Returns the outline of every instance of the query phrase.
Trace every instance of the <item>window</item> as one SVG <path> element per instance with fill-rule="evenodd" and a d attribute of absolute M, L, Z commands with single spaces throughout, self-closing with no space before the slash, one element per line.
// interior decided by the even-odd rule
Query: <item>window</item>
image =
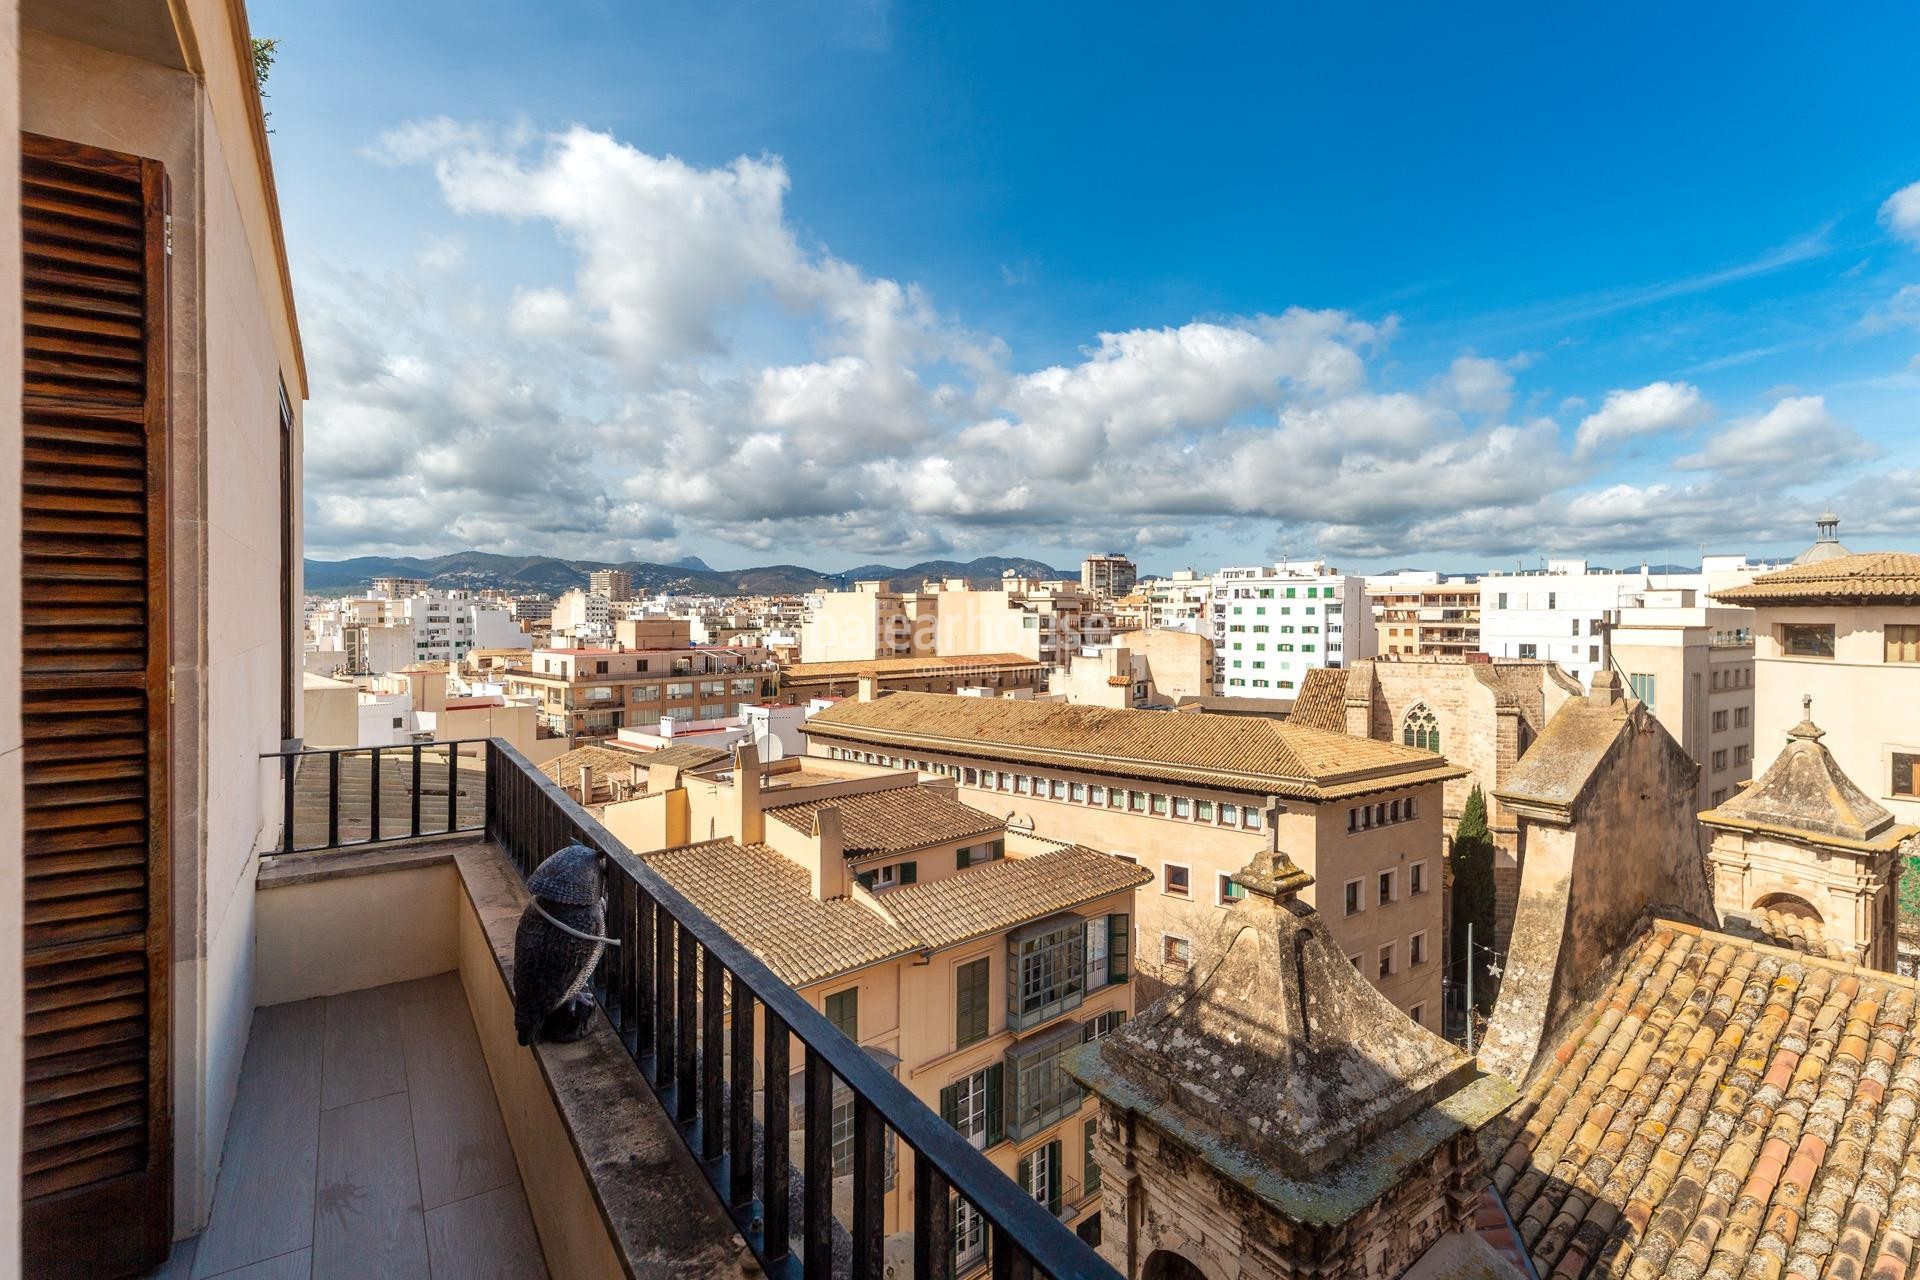
<path fill-rule="evenodd" d="M 1394 944 L 1388 943 L 1379 947 L 1377 959 L 1377 975 L 1381 980 L 1393 976 L 1395 971 Z"/>
<path fill-rule="evenodd" d="M 1724 788 L 1713 790 L 1711 797 L 1711 802 L 1712 806 L 1717 807 L 1726 801 L 1728 794 L 1728 789 Z"/>
<path fill-rule="evenodd" d="M 1106 985 L 1108 980 L 1108 948 L 1110 937 L 1108 919 L 1104 916 L 1094 916 L 1085 921 L 1086 986 L 1089 990 Z"/>
<path fill-rule="evenodd" d="M 1031 1136 L 1077 1110 L 1083 1098 L 1083 1090 L 1064 1069 L 1064 1057 L 1068 1051 L 1082 1042 L 1082 1027 L 1070 1023 L 1044 1034 L 1016 1044 L 1008 1050 L 1005 1064 L 1007 1071 L 1006 1085 L 1012 1094 L 1005 1121 L 1007 1136 L 1016 1140 Z"/>
<path fill-rule="evenodd" d="M 1085 784 L 1073 783 L 1070 789 L 1070 800 L 1075 803 L 1084 803 L 1087 796 L 1087 788 Z"/>
<path fill-rule="evenodd" d="M 1733 763 L 1736 767 L 1745 765 L 1749 762 L 1750 748 L 1743 744 L 1733 747 Z"/>
<path fill-rule="evenodd" d="M 1237 805 L 1223 803 L 1219 807 L 1219 820 L 1222 825 L 1231 826 L 1237 826 L 1239 822 L 1239 809 Z"/>
<path fill-rule="evenodd" d="M 964 869 L 968 867 L 1003 858 L 1005 843 L 1003 838 L 961 848 L 957 851 L 956 862 L 957 869 Z"/>
<path fill-rule="evenodd" d="M 1082 1034 L 1082 1042 L 1094 1042 L 1110 1035 L 1126 1022 L 1128 1014 L 1123 1010 L 1112 1010 L 1097 1015 L 1084 1024 Z"/>
<path fill-rule="evenodd" d="M 1885 661 L 1889 663 L 1920 663 L 1920 625 L 1888 625 L 1885 629 Z"/>
<path fill-rule="evenodd" d="M 1167 795 L 1155 793 L 1150 797 L 1151 807 L 1151 812 L 1159 816 L 1166 816 L 1169 808 L 1169 801 Z"/>
<path fill-rule="evenodd" d="M 1162 965 L 1168 969 L 1183 971 L 1187 969 L 1191 962 L 1191 944 L 1188 938 L 1170 934 L 1162 934 Z"/>
<path fill-rule="evenodd" d="M 1891 756 L 1891 794 L 1906 797 L 1920 796 L 1920 753 L 1893 752 Z"/>
<path fill-rule="evenodd" d="M 856 879 L 870 891 L 884 890 L 915 883 L 917 879 L 917 861 L 909 861 L 881 867 L 857 874 Z"/>
<path fill-rule="evenodd" d="M 1071 916 L 1033 924 L 1009 936 L 1009 1028 L 1018 1031 L 1036 1025 L 1080 1004 L 1085 987 L 1085 928 L 1081 917 Z"/>
<path fill-rule="evenodd" d="M 984 1218 L 974 1206 L 963 1198 L 956 1197 L 953 1201 L 952 1240 L 954 1255 L 954 1275 L 964 1274 L 985 1261 L 987 1236 Z"/>
<path fill-rule="evenodd" d="M 825 998 L 824 1009 L 826 1018 L 850 1039 L 858 1041 L 858 987 L 829 995 Z"/>
<path fill-rule="evenodd" d="M 955 967 L 955 1048 L 963 1048 L 986 1038 L 989 1029 L 990 961 L 986 956 Z"/>
<path fill-rule="evenodd" d="M 1180 864 L 1163 863 L 1163 893 L 1185 897 L 1190 895 L 1190 881 L 1189 868 Z"/>
<path fill-rule="evenodd" d="M 1027 775 L 1016 775 L 1014 779 L 1014 790 L 1016 794 L 1027 794 L 1029 789 L 1029 781 Z"/>
<path fill-rule="evenodd" d="M 1047 793 L 1047 781 L 1040 777 L 1035 776 L 1030 778 L 1032 794 L 1037 797 L 1045 796 Z"/>
<path fill-rule="evenodd" d="M 1344 914 L 1348 916 L 1360 913 L 1363 909 L 1363 882 L 1357 879 L 1347 881 L 1345 885 Z"/>
<path fill-rule="evenodd" d="M 1186 797 L 1173 797 L 1173 817 L 1185 819 L 1191 817 L 1192 807 L 1192 801 Z"/>
<path fill-rule="evenodd" d="M 996 1063 L 961 1079 L 941 1091 L 940 1108 L 942 1117 L 977 1149 L 983 1150 L 1002 1141 L 1002 1105 L 1001 1098 L 1003 1066 Z"/>
<path fill-rule="evenodd" d="M 1657 687 L 1657 677 L 1646 673 L 1629 673 L 1629 685 L 1632 696 L 1645 703 L 1649 710 L 1657 711 L 1656 695 Z"/>
<path fill-rule="evenodd" d="M 1379 873 L 1377 880 L 1377 901 L 1381 906 L 1389 905 L 1396 900 L 1396 875 L 1393 869 Z"/>
<path fill-rule="evenodd" d="M 1206 822 L 1215 821 L 1215 809 L 1214 802 L 1207 800 L 1200 800 L 1196 802 L 1195 811 L 1196 820 Z"/>
<path fill-rule="evenodd" d="M 1495 608 L 1499 610 L 1505 610 L 1508 606 L 1508 596 L 1506 592 L 1497 593 Z"/>
<path fill-rule="evenodd" d="M 1750 708 L 1742 706 L 1734 708 L 1733 715 L 1733 723 L 1735 728 L 1743 728 L 1749 726 L 1750 716 Z"/>
<path fill-rule="evenodd" d="M 1042 1145 L 1021 1159 L 1018 1167 L 1019 1181 L 1023 1189 L 1035 1200 L 1057 1215 L 1061 1204 L 1061 1142 L 1054 1141 Z"/>
<path fill-rule="evenodd" d="M 1728 723 L 1728 714 L 1726 710 L 1717 710 L 1712 713 L 1711 720 L 1711 728 L 1713 732 L 1720 732 L 1726 730 Z"/>
<path fill-rule="evenodd" d="M 1090 785 L 1088 795 L 1088 802 L 1094 806 L 1103 806 L 1107 804 L 1107 788 L 1099 785 Z"/>
<path fill-rule="evenodd" d="M 1127 807 L 1130 812 L 1142 812 L 1146 811 L 1147 798 L 1145 794 L 1137 791 L 1129 791 L 1127 795 Z"/>
<path fill-rule="evenodd" d="M 1518 650 L 1518 656 L 1522 659 L 1533 659 L 1537 658 L 1537 645 L 1532 643 L 1522 643 L 1517 646 Z"/>
<path fill-rule="evenodd" d="M 1427 958 L 1426 948 L 1427 936 L 1426 931 L 1421 931 L 1410 936 L 1409 943 L 1409 965 L 1416 967 L 1424 964 Z"/>
<path fill-rule="evenodd" d="M 1252 830 L 1259 830 L 1262 825 L 1262 818 L 1259 810 L 1251 806 L 1245 806 L 1242 810 L 1242 824 L 1245 829 Z"/>
<path fill-rule="evenodd" d="M 1410 1008 L 1409 1012 L 1409 1016 L 1416 1024 L 1424 1026 L 1424 1003 L 1417 1003 Z"/>
<path fill-rule="evenodd" d="M 1413 862 L 1408 868 L 1410 896 L 1419 896 L 1426 893 L 1425 860 Z"/>
<path fill-rule="evenodd" d="M 1220 874 L 1217 878 L 1217 888 L 1216 899 L 1217 905 L 1225 906 L 1245 898 L 1245 888 L 1234 882 L 1229 874 Z"/>
<path fill-rule="evenodd" d="M 1725 770 L 1727 766 L 1727 752 L 1724 748 L 1713 752 L 1711 758 L 1711 767 L 1716 772 Z"/>
<path fill-rule="evenodd" d="M 1781 624 L 1781 648 L 1787 656 L 1823 658 L 1832 658 L 1834 654 L 1834 626 L 1830 624 Z"/>
<path fill-rule="evenodd" d="M 1096 1117 L 1085 1120 L 1083 1131 L 1083 1189 L 1089 1195 L 1098 1193 L 1101 1187 L 1101 1171 L 1095 1157 L 1098 1126 L 1098 1119 Z"/>
<path fill-rule="evenodd" d="M 1406 715 L 1403 721 L 1403 744 L 1438 753 L 1441 740 L 1436 717 L 1424 703 L 1417 703 Z"/>

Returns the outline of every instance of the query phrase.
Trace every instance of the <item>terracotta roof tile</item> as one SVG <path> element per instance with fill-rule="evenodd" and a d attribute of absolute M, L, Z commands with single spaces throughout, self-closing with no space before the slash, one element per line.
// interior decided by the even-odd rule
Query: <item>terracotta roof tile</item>
<path fill-rule="evenodd" d="M 930 947 L 947 946 L 1081 906 L 1097 899 L 1152 882 L 1153 872 L 1102 852 L 1076 845 L 1047 853 L 1005 858 L 973 867 L 962 873 L 893 890 L 882 895 L 882 903 L 902 924 L 918 932 Z"/>
<path fill-rule="evenodd" d="M 1745 585 L 1721 589 L 1711 594 L 1717 602 L 1743 606 L 1846 603 L 1920 603 L 1920 554 L 1905 552 L 1873 552 L 1840 556 L 1804 564 L 1797 564 L 1760 576 Z"/>
<path fill-rule="evenodd" d="M 1262 718 L 1095 707 L 1081 705 L 900 692 L 868 702 L 845 702 L 816 714 L 801 729 L 815 739 L 885 745 L 904 752 L 917 747 L 962 755 L 1312 799 L 1358 794 L 1370 789 L 1463 776 L 1463 771 L 1427 751 Z"/>
<path fill-rule="evenodd" d="M 1301 683 L 1288 721 L 1293 724 L 1338 733 L 1346 733 L 1345 701 L 1348 681 L 1346 671 L 1333 668 L 1314 668 L 1307 671 Z"/>
<path fill-rule="evenodd" d="M 825 808 L 838 808 L 842 819 L 845 852 L 850 858 L 904 852 L 934 844 L 1004 831 L 1003 820 L 935 793 L 918 785 L 906 785 L 885 790 L 838 795 L 768 806 L 766 815 L 798 830 L 811 833 L 816 813 Z"/>
<path fill-rule="evenodd" d="M 651 752 L 636 753 L 637 760 L 647 766 L 668 765 L 684 769 L 698 769 L 731 758 L 731 752 L 721 748 L 694 743 L 686 743 L 668 746 Z"/>
<path fill-rule="evenodd" d="M 616 782 L 630 784 L 632 765 L 645 762 L 650 758 L 638 752 L 612 749 L 596 746 L 584 746 L 569 750 L 540 766 L 541 773 L 577 796 L 581 766 L 589 767 L 594 774 L 593 804 L 605 804 L 616 797 Z"/>
<path fill-rule="evenodd" d="M 1619 973 L 1545 1063 L 1508 1120 L 1511 1137 L 1494 1170 L 1494 1181 L 1540 1276 L 1906 1276 L 1920 1217 L 1920 1150 L 1914 1121 L 1920 1109 L 1920 1036 L 1915 1030 L 1916 982 L 1659 920 L 1627 950 Z"/>

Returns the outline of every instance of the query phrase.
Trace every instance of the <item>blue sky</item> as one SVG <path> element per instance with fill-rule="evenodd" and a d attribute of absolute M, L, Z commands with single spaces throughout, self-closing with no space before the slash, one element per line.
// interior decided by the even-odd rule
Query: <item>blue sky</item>
<path fill-rule="evenodd" d="M 326 4 L 256 0 L 253 27 L 282 42 L 267 107 L 309 355 L 309 553 L 319 556 L 462 549 L 844 567 L 861 561 L 1022 552 L 1062 562 L 1111 546 L 1160 569 L 1319 553 L 1344 565 L 1470 568 L 1569 553 L 1609 560 L 1797 550 L 1828 502 L 1854 547 L 1920 545 L 1920 188 L 1920 84 L 1920 11 L 1896 6 L 1571 13 L 1554 6 L 1331 6 L 1135 12 L 1116 6 Z"/>

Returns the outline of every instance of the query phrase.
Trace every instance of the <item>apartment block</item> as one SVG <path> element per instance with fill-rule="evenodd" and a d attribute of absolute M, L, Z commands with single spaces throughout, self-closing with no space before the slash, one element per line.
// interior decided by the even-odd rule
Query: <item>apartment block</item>
<path fill-rule="evenodd" d="M 614 602 L 623 602 L 631 599 L 633 585 L 631 572 L 617 569 L 605 569 L 590 571 L 588 591 L 592 594 L 602 596 Z"/>
<path fill-rule="evenodd" d="M 1457 656 L 1480 651 L 1480 596 L 1476 584 L 1458 579 L 1447 580 L 1438 574 L 1405 574 L 1367 579 L 1366 588 L 1376 636 L 1376 652 L 1382 656 Z"/>
<path fill-rule="evenodd" d="M 655 727 L 662 721 L 709 721 L 742 714 L 742 706 L 776 694 L 778 677 L 740 651 L 725 649 L 626 649 L 613 646 L 533 649 L 528 667 L 508 667 L 495 674 L 510 698 L 533 700 L 539 706 L 541 722 L 550 733 L 571 739 L 611 737 L 624 726 Z"/>
<path fill-rule="evenodd" d="M 1127 595 L 1132 592 L 1138 576 L 1137 566 L 1130 558 L 1117 552 L 1086 557 L 1081 564 L 1080 584 L 1084 590 L 1102 598 L 1113 598 Z"/>
<path fill-rule="evenodd" d="M 1701 768 L 1695 801 L 1697 810 L 1720 806 L 1755 775 L 1755 650 L 1753 610 L 1710 604 L 1693 588 L 1644 591 L 1634 604 L 1618 609 L 1610 633 L 1612 661 L 1633 697 L 1640 698 Z"/>
<path fill-rule="evenodd" d="M 1466 773 L 1431 752 L 1253 717 L 1164 712 L 906 693 L 826 707 L 802 726 L 812 756 L 910 769 L 957 782 L 960 800 L 1041 836 L 1089 845 L 1149 869 L 1155 879 L 1140 895 L 1136 953 L 1140 971 L 1161 985 L 1175 984 L 1201 959 L 1222 917 L 1241 896 L 1229 878 L 1273 839 L 1319 882 L 1310 893 L 1356 966 L 1397 1006 L 1428 1027 L 1440 1027 L 1442 923 L 1442 794 L 1445 783 Z"/>
<path fill-rule="evenodd" d="M 1188 568 L 1175 571 L 1166 577 L 1148 579 L 1138 584 L 1138 591 L 1147 597 L 1147 625 L 1153 628 L 1190 630 L 1211 635 L 1212 579 Z"/>
<path fill-rule="evenodd" d="M 808 611 L 799 631 L 801 658 L 807 662 L 848 662 L 933 655 L 961 656 L 1012 652 L 1057 667 L 1082 645 L 1104 643 L 1112 629 L 1098 598 L 1074 582 L 1048 582 L 1008 577 L 992 590 L 975 590 L 964 578 L 924 584 L 920 591 L 899 592 L 882 581 L 859 581 L 851 591 L 821 593 L 809 598 Z"/>
<path fill-rule="evenodd" d="M 803 704 L 815 699 L 857 696 L 864 678 L 883 692 L 974 693 L 978 696 L 1016 696 L 1047 691 L 1049 667 L 1035 659 L 1015 653 L 951 656 L 934 655 L 841 662 L 797 662 L 780 667 L 778 700 L 790 704 Z"/>
<path fill-rule="evenodd" d="M 1293 698 L 1307 671 L 1325 667 L 1343 667 L 1353 660 L 1374 655 L 1376 632 L 1365 610 L 1364 579 L 1354 575 L 1342 575 L 1318 561 L 1263 566 L 1222 568 L 1212 576 L 1210 611 L 1215 650 L 1213 692 L 1218 695 L 1266 698 Z"/>
<path fill-rule="evenodd" d="M 553 601 L 548 620 L 550 633 L 556 638 L 564 638 L 578 644 L 603 644 L 611 642 L 614 636 L 613 627 L 616 615 L 613 602 L 604 594 L 575 589 L 564 593 Z"/>

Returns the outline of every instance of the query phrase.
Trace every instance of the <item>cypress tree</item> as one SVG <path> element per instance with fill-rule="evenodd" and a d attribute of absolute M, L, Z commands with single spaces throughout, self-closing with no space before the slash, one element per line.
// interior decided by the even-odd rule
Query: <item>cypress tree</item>
<path fill-rule="evenodd" d="M 1466 977 L 1466 963 L 1472 963 L 1475 1003 L 1483 1012 L 1491 1009 L 1495 987 L 1486 971 L 1493 942 L 1495 899 L 1493 879 L 1494 847 L 1488 826 L 1485 799 L 1477 784 L 1470 793 L 1454 836 L 1451 856 L 1453 876 L 1451 904 L 1452 912 L 1451 971 L 1459 981 Z M 1467 954 L 1467 927 L 1471 922 L 1476 952 L 1470 959 Z"/>

